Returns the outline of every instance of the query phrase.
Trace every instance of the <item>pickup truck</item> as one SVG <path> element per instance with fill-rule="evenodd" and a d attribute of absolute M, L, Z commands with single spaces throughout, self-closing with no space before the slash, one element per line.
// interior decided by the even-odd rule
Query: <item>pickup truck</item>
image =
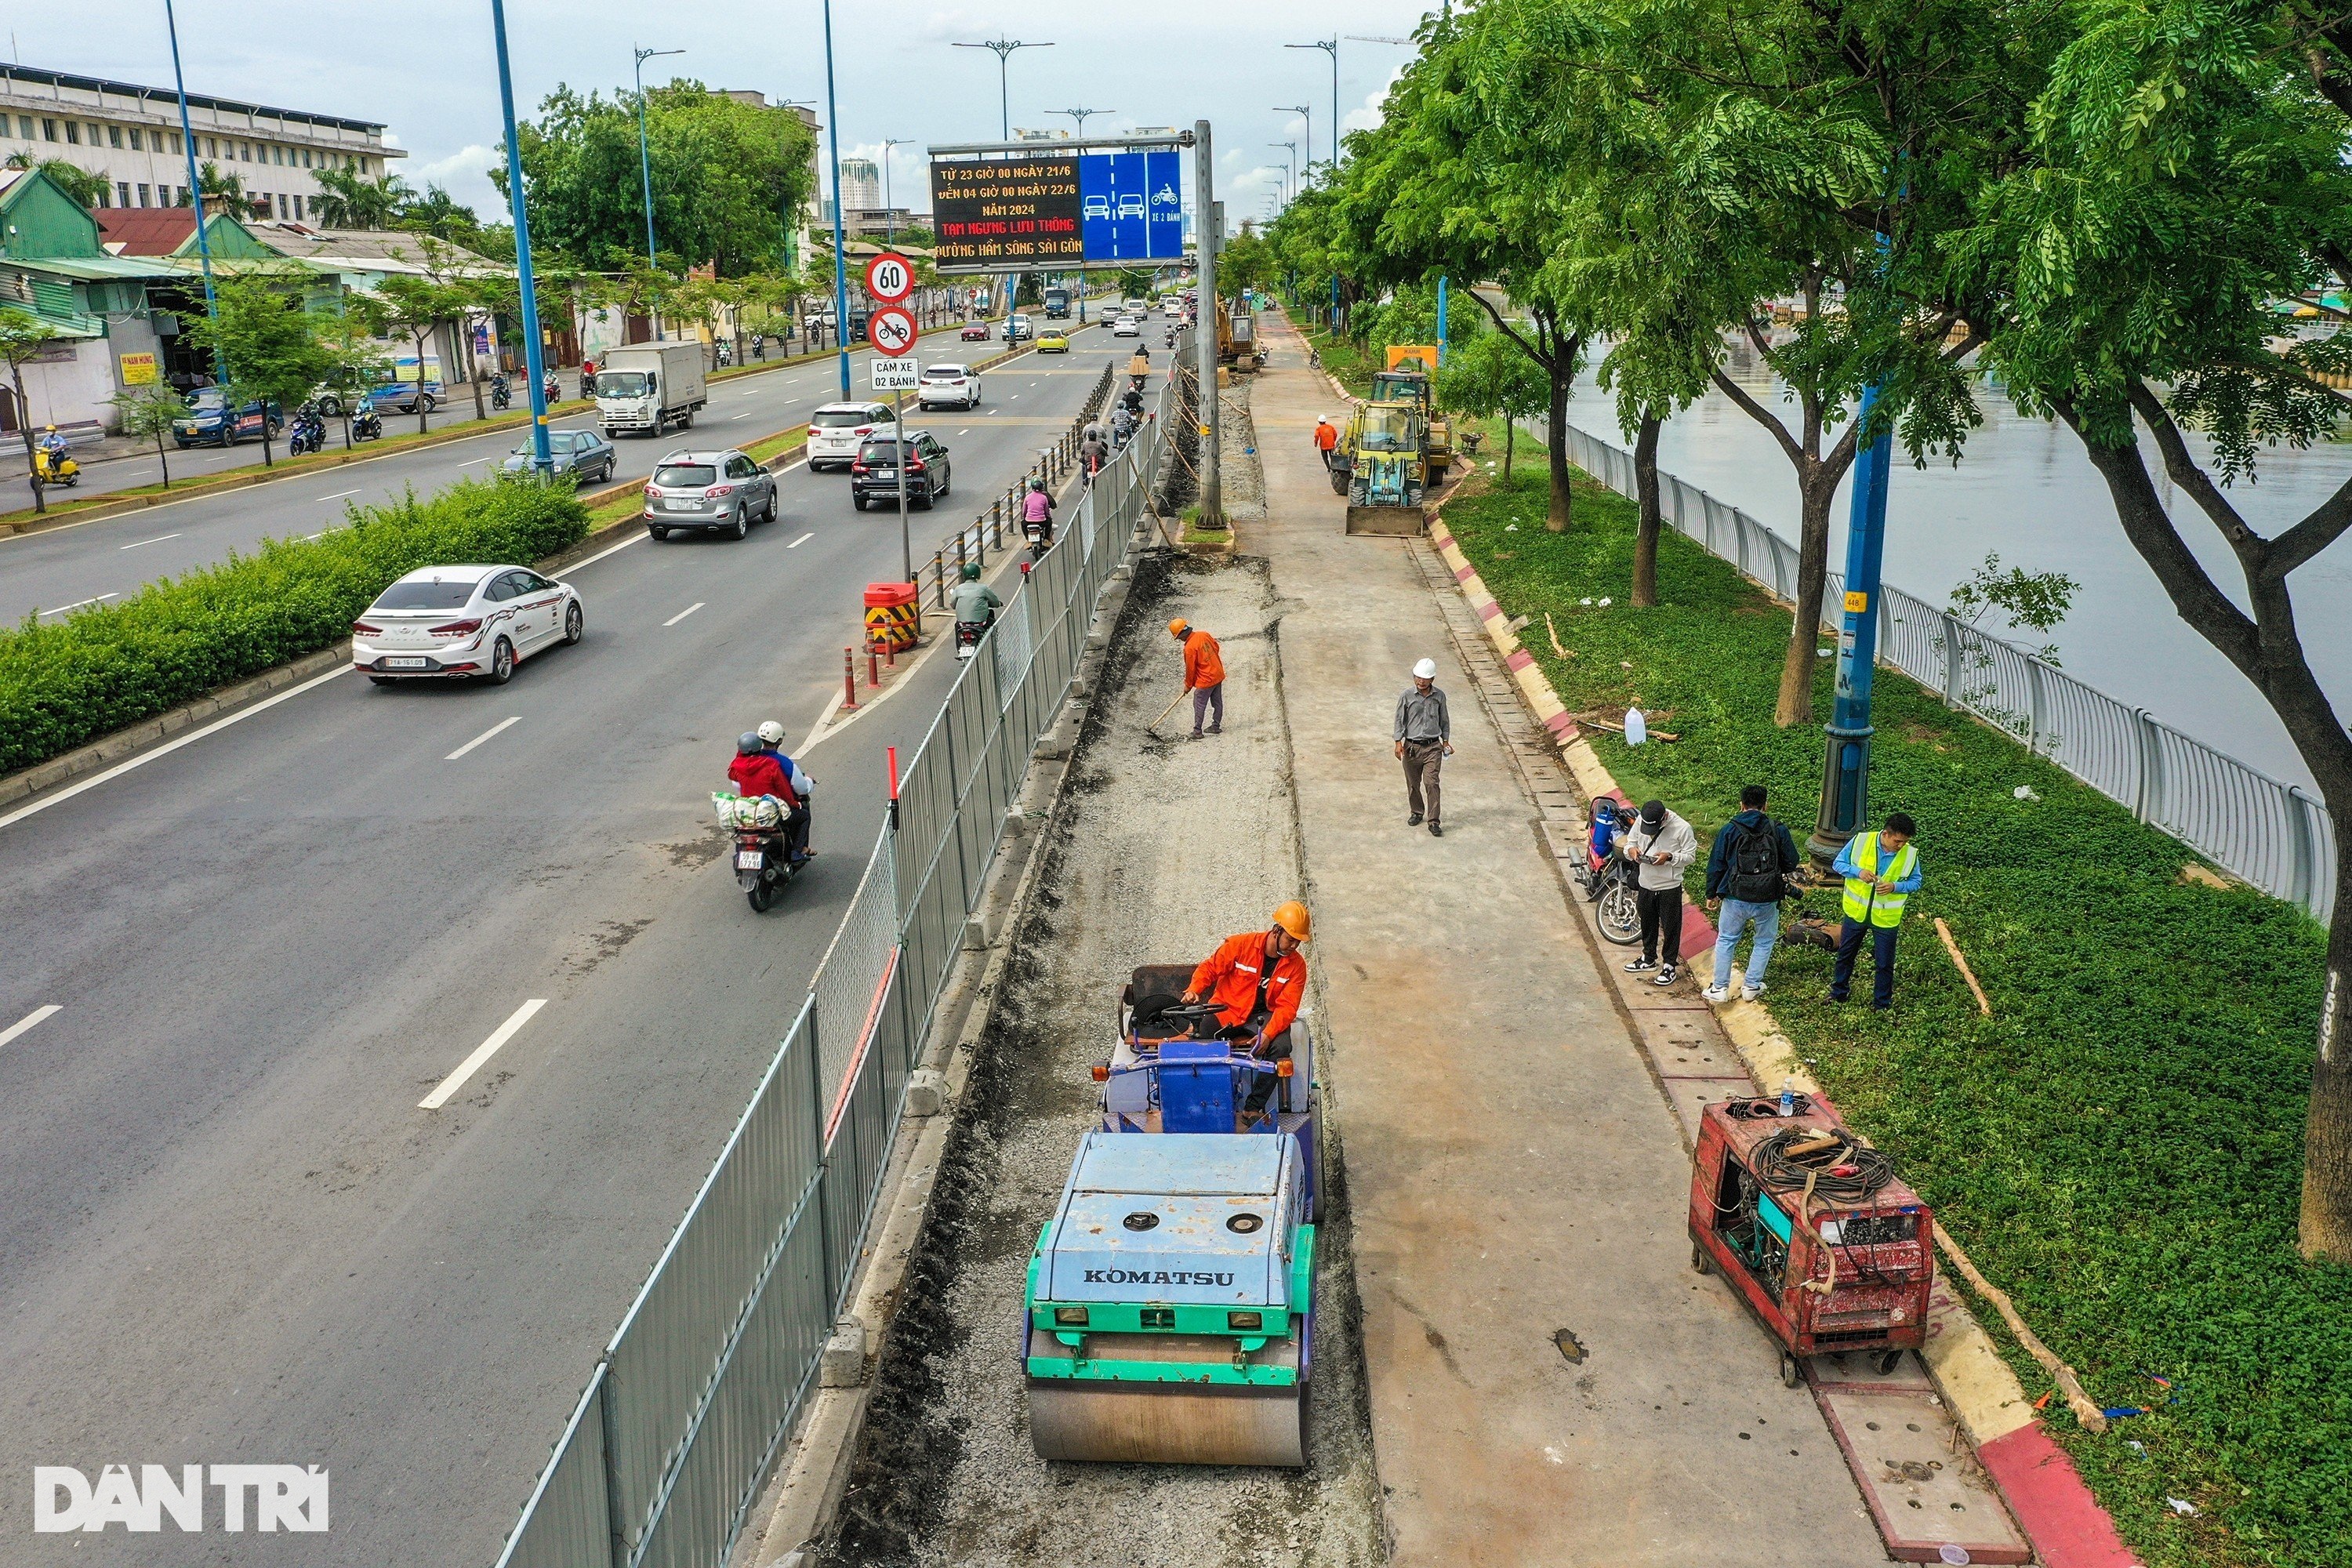
<path fill-rule="evenodd" d="M 674 424 L 680 428 L 690 427 L 695 414 L 708 404 L 703 345 L 698 342 L 666 340 L 616 347 L 601 360 L 594 384 L 599 426 L 607 438 L 625 432 L 657 436 Z"/>

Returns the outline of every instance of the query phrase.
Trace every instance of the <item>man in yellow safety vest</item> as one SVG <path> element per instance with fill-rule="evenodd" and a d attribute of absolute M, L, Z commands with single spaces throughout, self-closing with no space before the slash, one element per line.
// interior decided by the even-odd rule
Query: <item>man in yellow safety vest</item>
<path fill-rule="evenodd" d="M 1840 851 L 1832 868 L 1844 879 L 1842 925 L 1830 994 L 1832 1002 L 1846 1001 L 1864 933 L 1871 937 L 1873 952 L 1873 1008 L 1884 1011 L 1892 1005 L 1895 943 L 1908 895 L 1918 889 L 1922 880 L 1914 819 L 1902 812 L 1889 814 L 1881 831 L 1859 833 Z"/>

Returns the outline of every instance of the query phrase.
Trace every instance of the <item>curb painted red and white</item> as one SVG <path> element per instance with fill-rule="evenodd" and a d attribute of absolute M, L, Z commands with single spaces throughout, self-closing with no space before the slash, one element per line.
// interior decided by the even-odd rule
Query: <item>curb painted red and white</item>
<path fill-rule="evenodd" d="M 2035 1415 L 2022 1386 L 1974 1316 L 1939 1278 L 1930 1314 L 1929 1342 L 1922 1356 L 1939 1394 L 1968 1432 L 1980 1463 L 1995 1483 L 2044 1568 L 2139 1568 L 2139 1563 L 2066 1454 Z M 1626 798 L 1592 749 L 1439 514 L 1432 513 L 1427 533 L 1538 722 L 1550 734 L 1586 798 Z M 1819 1087 L 1761 1003 L 1734 1003 L 1717 1008 L 1722 1023 L 1759 1085 L 1792 1079 L 1808 1092 Z M 1685 897 L 1683 955 L 1689 960 L 1713 948 L 1717 936 L 1702 908 Z"/>

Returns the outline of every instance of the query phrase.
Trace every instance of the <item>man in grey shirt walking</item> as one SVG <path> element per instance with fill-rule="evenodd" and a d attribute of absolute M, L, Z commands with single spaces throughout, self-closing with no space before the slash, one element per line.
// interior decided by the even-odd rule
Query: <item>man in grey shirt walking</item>
<path fill-rule="evenodd" d="M 1433 683 L 1437 671 L 1433 659 L 1423 658 L 1414 666 L 1412 685 L 1398 699 L 1393 727 L 1394 752 L 1403 763 L 1410 812 L 1408 826 L 1426 821 L 1432 837 L 1442 837 L 1439 772 L 1444 756 L 1451 754 L 1450 722 L 1445 696 Z"/>

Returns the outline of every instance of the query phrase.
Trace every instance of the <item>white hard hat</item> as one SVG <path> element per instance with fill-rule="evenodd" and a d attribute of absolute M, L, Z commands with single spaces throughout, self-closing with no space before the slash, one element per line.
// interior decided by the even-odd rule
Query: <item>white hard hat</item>
<path fill-rule="evenodd" d="M 1437 673 L 1437 667 L 1433 659 L 1424 658 L 1416 663 L 1412 669 L 1413 677 L 1421 679 L 1434 679 Z"/>
<path fill-rule="evenodd" d="M 757 733 L 763 742 L 772 745 L 781 743 L 786 734 L 780 721 L 767 721 L 758 726 Z"/>

